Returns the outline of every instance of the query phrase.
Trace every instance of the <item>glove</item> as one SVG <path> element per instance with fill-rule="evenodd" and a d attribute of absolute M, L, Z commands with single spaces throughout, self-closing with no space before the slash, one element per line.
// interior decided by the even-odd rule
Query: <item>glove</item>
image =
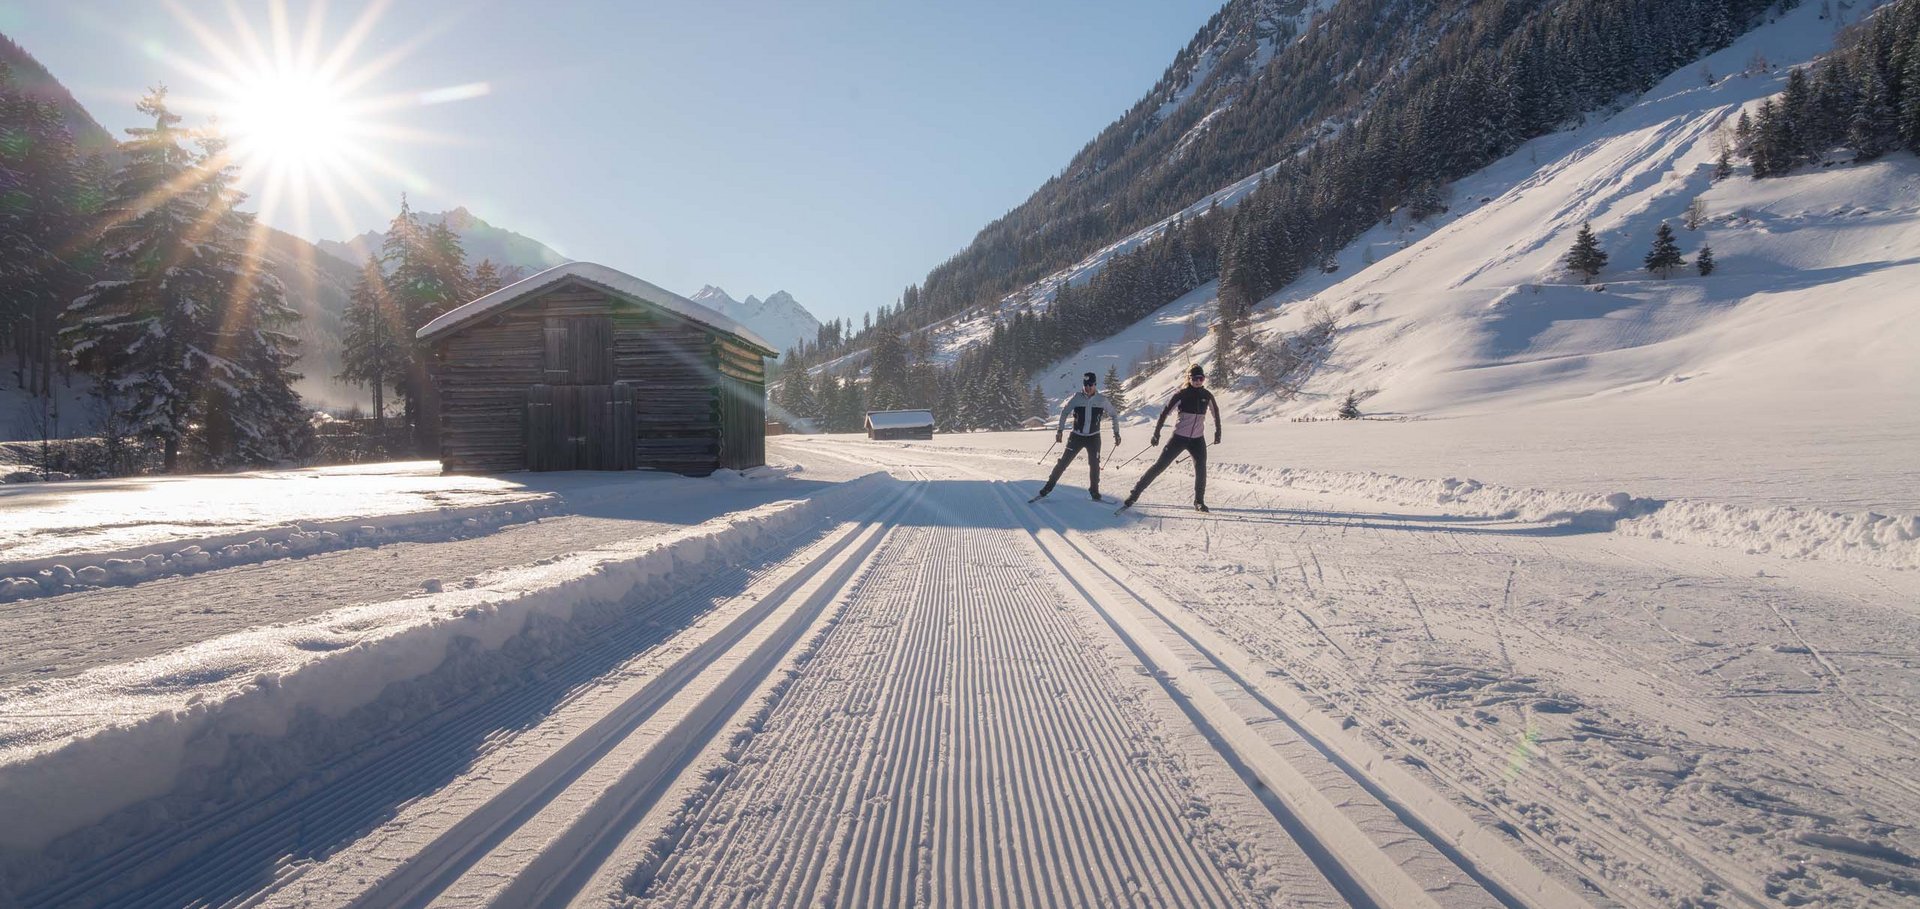
<path fill-rule="evenodd" d="M 1157 430 L 1152 436 L 1150 442 L 1150 446 L 1156 446 L 1160 445 L 1161 439 L 1160 433 Z"/>
<path fill-rule="evenodd" d="M 1213 444 L 1217 445 L 1221 443 L 1221 433 L 1217 430 L 1213 440 Z"/>
<path fill-rule="evenodd" d="M 1063 440 L 1063 435 L 1060 431 L 1056 431 L 1056 435 L 1055 444 L 1060 444 Z"/>
<path fill-rule="evenodd" d="M 1122 442 L 1121 436 L 1117 432 L 1114 436 L 1115 446 L 1119 446 Z"/>

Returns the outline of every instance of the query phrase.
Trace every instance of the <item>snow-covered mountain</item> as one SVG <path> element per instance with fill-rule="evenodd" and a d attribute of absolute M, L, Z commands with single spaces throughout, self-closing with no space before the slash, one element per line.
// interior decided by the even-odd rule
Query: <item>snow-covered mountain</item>
<path fill-rule="evenodd" d="M 784 352 L 804 340 L 815 340 L 821 322 L 785 290 L 777 291 L 763 300 L 751 295 L 743 301 L 737 301 L 716 285 L 707 285 L 689 297 L 744 324 Z"/>
<path fill-rule="evenodd" d="M 460 238 L 467 261 L 470 265 L 489 258 L 498 265 L 519 267 L 529 275 L 572 260 L 538 240 L 489 224 L 461 206 L 449 211 L 434 213 L 415 213 L 422 224 L 446 223 Z M 351 264 L 358 265 L 380 250 L 386 239 L 385 231 L 368 231 L 345 241 L 321 240 L 317 245 L 324 251 Z"/>

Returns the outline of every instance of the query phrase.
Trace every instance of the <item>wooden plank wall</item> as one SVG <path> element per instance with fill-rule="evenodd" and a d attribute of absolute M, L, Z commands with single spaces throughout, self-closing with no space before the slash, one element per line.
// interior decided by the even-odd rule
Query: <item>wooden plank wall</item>
<path fill-rule="evenodd" d="M 711 335 L 698 327 L 635 307 L 620 307 L 613 316 L 614 367 L 618 379 L 634 385 L 636 397 L 634 420 L 638 466 L 696 474 L 707 474 L 719 466 L 719 415 L 717 411 L 717 376 L 712 364 Z"/>
<path fill-rule="evenodd" d="M 720 466 L 731 469 L 744 469 L 765 464 L 766 423 L 764 359 L 759 353 L 722 338 L 715 338 L 714 353 L 720 376 Z"/>
<path fill-rule="evenodd" d="M 635 441 L 629 460 L 616 445 L 599 460 L 616 470 L 630 465 L 702 475 L 723 466 L 748 467 L 764 463 L 765 373 L 761 356 L 697 326 L 648 308 L 616 304 L 607 295 L 582 285 L 567 285 L 438 341 L 435 377 L 441 390 L 442 464 L 449 472 L 495 472 L 527 469 L 531 434 L 529 395 L 535 385 L 606 385 L 616 381 L 632 385 L 632 404 L 622 408 L 621 392 L 613 390 L 606 418 Z M 566 417 L 549 409 L 540 432 L 558 431 L 545 421 L 594 419 L 583 414 Z M 584 346 L 612 353 L 610 365 Z"/>
<path fill-rule="evenodd" d="M 457 473 L 496 472 L 526 469 L 525 424 L 530 387 L 544 382 L 544 321 L 537 313 L 521 318 L 517 310 L 503 318 L 472 326 L 437 342 L 434 376 L 441 400 L 441 451 L 444 470 Z"/>

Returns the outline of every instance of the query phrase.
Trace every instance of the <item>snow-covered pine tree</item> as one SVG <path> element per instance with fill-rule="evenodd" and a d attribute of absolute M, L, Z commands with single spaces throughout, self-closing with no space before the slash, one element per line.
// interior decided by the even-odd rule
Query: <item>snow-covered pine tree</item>
<path fill-rule="evenodd" d="M 1111 405 L 1116 415 L 1124 411 L 1127 406 L 1127 395 L 1116 365 L 1110 364 L 1104 378 L 1103 393 Z"/>
<path fill-rule="evenodd" d="M 868 405 L 871 410 L 893 410 L 902 408 L 905 403 L 905 384 L 907 380 L 908 352 L 905 344 L 899 335 L 890 330 L 882 330 L 874 337 L 871 351 L 868 390 Z"/>
<path fill-rule="evenodd" d="M 779 403 L 791 417 L 811 421 L 819 416 L 818 403 L 811 378 L 805 369 L 793 369 L 788 371 L 779 388 Z"/>
<path fill-rule="evenodd" d="M 1910 150 L 1920 153 L 1920 30 L 1916 30 L 1908 35 L 1905 63 L 1901 70 L 1899 128 L 1901 137 Z"/>
<path fill-rule="evenodd" d="M 1663 221 L 1656 233 L 1654 242 L 1644 261 L 1645 269 L 1663 279 L 1669 277 L 1675 268 L 1683 267 L 1686 263 L 1670 226 Z"/>
<path fill-rule="evenodd" d="M 1600 247 L 1589 222 L 1583 224 L 1567 257 L 1568 269 L 1580 277 L 1583 283 L 1590 283 L 1607 264 L 1609 256 Z"/>
<path fill-rule="evenodd" d="M 999 431 L 1018 429 L 1028 407 L 1022 379 L 1010 369 L 1002 368 L 991 385 L 992 390 L 989 403 L 988 428 Z"/>
<path fill-rule="evenodd" d="M 1362 415 L 1355 392 L 1350 391 L 1343 402 L 1338 411 L 1338 416 L 1342 419 L 1359 419 Z"/>
<path fill-rule="evenodd" d="M 816 391 L 816 404 L 817 412 L 814 422 L 816 429 L 822 432 L 836 432 L 835 421 L 838 416 L 840 393 L 840 385 L 836 377 L 829 373 L 823 373 L 818 379 Z"/>
<path fill-rule="evenodd" d="M 234 189 L 221 138 L 210 134 L 197 157 L 181 144 L 186 139 L 160 88 L 141 99 L 138 110 L 154 118 L 155 126 L 129 129 L 130 140 L 121 147 L 126 158 L 106 206 L 107 226 L 101 235 L 104 262 L 118 277 L 93 284 L 68 308 L 65 335 L 75 359 L 125 397 L 131 430 L 160 444 L 163 469 L 178 470 L 182 452 L 190 449 L 212 466 L 268 463 L 301 454 L 308 436 L 305 412 L 292 388 L 296 341 L 284 329 L 298 317 L 247 240 L 254 222 L 235 207 L 244 197 Z"/>
<path fill-rule="evenodd" d="M 384 437 L 387 389 L 397 389 L 410 359 L 410 341 L 401 326 L 399 314 L 387 290 L 386 280 L 376 259 L 364 264 L 342 317 L 342 370 L 336 379 L 370 388 L 375 425 Z"/>
<path fill-rule="evenodd" d="M 1753 120 L 1746 110 L 1742 109 L 1736 121 L 1733 150 L 1734 154 L 1741 156 L 1749 156 L 1752 152 L 1753 130 Z"/>
<path fill-rule="evenodd" d="M 1043 388 L 1037 384 L 1032 387 L 1027 409 L 1027 416 L 1045 419 L 1050 411 Z"/>
<path fill-rule="evenodd" d="M 289 331 L 301 318 L 286 298 L 284 286 L 270 271 L 252 238 L 258 228 L 252 215 L 237 209 L 246 196 L 233 188 L 237 173 L 228 156 L 226 139 L 216 130 L 203 130 L 198 137 L 193 190 L 203 211 L 199 235 L 193 238 L 209 280 L 209 292 L 221 302 L 214 345 L 209 351 L 209 382 L 199 410 L 200 430 L 195 436 L 201 462 L 214 468 L 271 465 L 310 456 L 313 445 L 310 414 L 292 385 L 301 377 L 291 369 L 299 357 L 299 340 Z"/>
<path fill-rule="evenodd" d="M 77 363 L 123 394 L 133 434 L 153 440 L 162 447 L 162 468 L 175 471 L 193 421 L 193 406 L 206 371 L 195 352 L 213 349 L 211 324 L 219 310 L 200 288 L 177 278 L 190 268 L 190 235 L 200 219 L 192 195 L 172 189 L 190 182 L 191 155 L 177 126 L 181 119 L 167 108 L 164 88 L 142 97 L 137 109 L 153 118 L 155 126 L 128 128 L 129 139 L 120 146 L 127 163 L 119 170 L 103 211 L 108 223 L 101 237 L 104 264 L 121 277 L 93 284 L 69 306 L 63 337 Z"/>
<path fill-rule="evenodd" d="M 1848 124 L 1848 141 L 1856 151 L 1856 160 L 1868 160 L 1878 157 L 1887 151 L 1898 126 L 1897 115 L 1890 102 L 1884 81 L 1879 77 L 1879 67 L 1869 60 L 1861 67 L 1863 71 L 1857 99 Z"/>
<path fill-rule="evenodd" d="M 1718 156 L 1713 173 L 1713 180 L 1717 182 L 1725 179 L 1732 175 L 1733 169 L 1730 150 L 1723 146 Z"/>
<path fill-rule="evenodd" d="M 939 388 L 934 411 L 937 432 L 952 433 L 962 431 L 965 425 L 960 421 L 960 401 L 957 391 L 957 381 L 949 373 L 942 373 L 938 381 Z"/>
<path fill-rule="evenodd" d="M 1703 277 L 1710 275 L 1716 266 L 1710 245 L 1703 240 L 1701 248 L 1696 258 L 1695 262 L 1699 275 Z"/>

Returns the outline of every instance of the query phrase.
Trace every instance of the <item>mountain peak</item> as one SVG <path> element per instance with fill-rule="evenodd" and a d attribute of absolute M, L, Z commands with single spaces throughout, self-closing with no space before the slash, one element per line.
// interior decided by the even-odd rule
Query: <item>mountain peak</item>
<path fill-rule="evenodd" d="M 763 300 L 751 295 L 740 301 L 735 300 L 722 289 L 714 285 L 705 285 L 690 298 L 746 325 L 778 348 L 784 350 L 815 339 L 820 325 L 819 321 L 784 290 L 776 292 Z"/>

